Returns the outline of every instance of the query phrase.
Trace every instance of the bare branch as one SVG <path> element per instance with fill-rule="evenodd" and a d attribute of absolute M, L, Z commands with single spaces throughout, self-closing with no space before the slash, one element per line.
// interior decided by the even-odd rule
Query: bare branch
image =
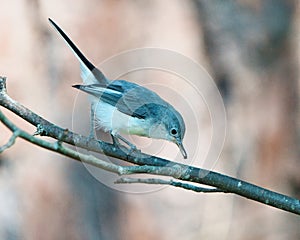
<path fill-rule="evenodd" d="M 19 131 L 14 131 L 12 135 L 9 139 L 7 143 L 0 147 L 0 153 L 4 152 L 5 150 L 9 148 L 14 144 L 16 139 L 19 135 Z"/>
<path fill-rule="evenodd" d="M 178 163 L 157 157 L 141 153 L 124 151 L 124 149 L 116 148 L 112 144 L 101 141 L 95 139 L 91 140 L 83 136 L 62 128 L 53 124 L 39 116 L 9 97 L 6 91 L 6 79 L 0 77 L 0 105 L 11 111 L 33 125 L 39 128 L 39 134 L 43 136 L 48 136 L 58 140 L 55 144 L 44 141 L 20 130 L 19 138 L 20 137 L 37 145 L 70 157 L 76 160 L 82 161 L 87 163 L 121 175 L 139 173 L 149 173 L 159 175 L 169 176 L 180 180 L 207 185 L 225 192 L 237 194 L 246 198 L 287 211 L 293 213 L 300 215 L 300 200 L 262 188 L 244 181 L 215 172 Z M 100 153 L 142 166 L 137 166 L 123 167 L 105 162 L 98 162 L 100 160 L 91 155 L 84 155 L 63 146 L 62 143 L 66 143 L 92 151 Z M 0 121 L 5 125 L 13 132 L 19 129 L 4 117 L 2 113 L 0 115 Z"/>
<path fill-rule="evenodd" d="M 176 181 L 172 179 L 167 180 L 155 178 L 141 179 L 143 178 L 121 178 L 117 180 L 116 179 L 115 183 L 120 184 L 124 184 L 124 183 L 128 184 L 137 183 L 149 184 L 160 185 L 168 185 L 182 188 L 187 190 L 191 190 L 196 192 L 209 193 L 216 193 L 220 192 L 224 193 L 224 191 L 216 188 L 207 188 L 201 187 L 194 185 L 186 183 L 180 181 Z"/>

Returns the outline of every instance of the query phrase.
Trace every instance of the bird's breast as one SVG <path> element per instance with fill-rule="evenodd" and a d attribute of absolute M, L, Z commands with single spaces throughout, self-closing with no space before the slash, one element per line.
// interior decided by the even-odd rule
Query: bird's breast
<path fill-rule="evenodd" d="M 149 128 L 146 120 L 133 117 L 123 113 L 117 110 L 117 108 L 111 105 L 104 102 L 94 102 L 93 105 L 95 116 L 94 115 L 95 123 L 96 127 L 103 130 L 107 132 L 110 131 L 118 132 L 127 134 L 143 136 L 149 136 L 147 129 Z"/>

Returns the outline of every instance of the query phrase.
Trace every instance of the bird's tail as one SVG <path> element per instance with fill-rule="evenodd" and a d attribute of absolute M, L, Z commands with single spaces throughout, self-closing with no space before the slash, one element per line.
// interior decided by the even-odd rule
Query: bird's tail
<path fill-rule="evenodd" d="M 92 64 L 82 53 L 66 34 L 64 32 L 51 18 L 48 19 L 51 24 L 58 32 L 62 37 L 74 54 L 79 61 L 80 62 L 81 74 L 82 79 L 85 84 L 99 83 L 104 84 L 110 84 L 108 80 L 101 71 Z"/>

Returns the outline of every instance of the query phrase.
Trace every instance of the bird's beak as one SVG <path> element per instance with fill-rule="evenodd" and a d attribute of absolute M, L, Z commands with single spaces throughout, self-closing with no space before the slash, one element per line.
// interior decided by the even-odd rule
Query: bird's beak
<path fill-rule="evenodd" d="M 179 148 L 182 155 L 184 159 L 187 159 L 187 153 L 181 141 L 182 140 L 177 140 L 176 143 Z"/>

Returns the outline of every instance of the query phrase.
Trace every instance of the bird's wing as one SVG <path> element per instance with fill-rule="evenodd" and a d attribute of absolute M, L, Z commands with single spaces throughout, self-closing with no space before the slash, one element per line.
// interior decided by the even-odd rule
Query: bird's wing
<path fill-rule="evenodd" d="M 154 92 L 142 86 L 129 82 L 122 80 L 118 80 L 111 83 L 108 88 L 115 90 L 122 93 L 122 97 L 119 98 L 116 106 L 118 110 L 126 114 L 139 118 L 143 118 L 143 119 L 147 117 L 152 116 L 158 112 L 154 110 L 159 106 L 166 106 L 169 104 L 162 99 Z"/>
<path fill-rule="evenodd" d="M 135 117 L 143 119 L 151 115 L 155 114 L 155 108 L 160 105 L 166 106 L 168 104 L 163 100 L 154 92 L 148 89 L 136 84 L 122 80 L 117 80 L 112 82 L 108 86 L 104 86 L 99 84 L 85 85 L 77 85 L 73 86 L 96 97 L 109 104 L 116 107 L 119 111 L 125 114 Z"/>
<path fill-rule="evenodd" d="M 81 72 L 81 76 L 85 84 L 86 83 L 96 83 L 96 82 L 108 84 L 109 82 L 101 71 L 92 64 L 82 53 L 66 34 L 64 32 L 51 18 L 48 19 L 51 24 L 57 31 L 62 37 L 74 54 L 79 61 L 80 63 Z"/>

